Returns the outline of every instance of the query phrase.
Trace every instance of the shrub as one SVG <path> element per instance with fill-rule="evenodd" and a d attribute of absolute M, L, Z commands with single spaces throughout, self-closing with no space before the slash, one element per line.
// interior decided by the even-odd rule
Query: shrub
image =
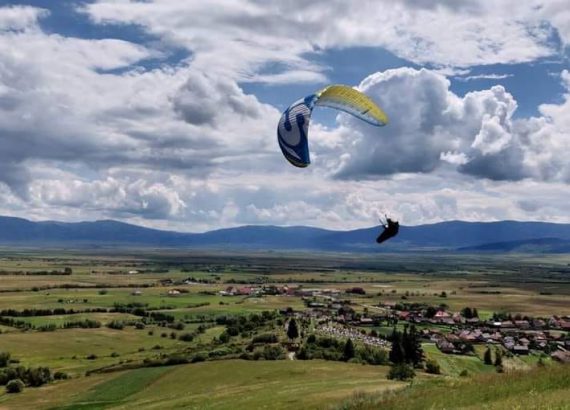
<path fill-rule="evenodd" d="M 135 324 L 135 328 L 139 330 L 141 330 L 145 329 L 146 326 L 145 325 L 143 322 L 136 322 Z M 148 333 L 151 334 L 152 330 L 151 332 Z"/>
<path fill-rule="evenodd" d="M 170 356 L 165 362 L 166 365 L 170 365 L 185 364 L 189 363 L 189 361 L 186 357 L 177 355 L 173 355 L 175 356 Z"/>
<path fill-rule="evenodd" d="M 427 360 L 426 365 L 426 372 L 430 374 L 441 374 L 441 371 L 440 366 L 436 361 L 432 360 Z"/>
<path fill-rule="evenodd" d="M 363 362 L 373 365 L 383 365 L 388 363 L 388 354 L 384 349 L 374 348 L 370 346 L 364 346 L 366 347 L 357 349 L 357 357 Z"/>
<path fill-rule="evenodd" d="M 68 374 L 64 372 L 60 371 L 58 371 L 54 373 L 54 380 L 66 380 L 70 378 Z"/>
<path fill-rule="evenodd" d="M 191 363 L 203 362 L 206 360 L 206 356 L 203 354 L 199 353 L 195 355 L 191 358 Z"/>
<path fill-rule="evenodd" d="M 184 330 L 185 326 L 185 324 L 181 322 L 176 322 L 168 325 L 169 328 L 177 330 Z"/>
<path fill-rule="evenodd" d="M 117 357 L 121 356 L 118 354 L 120 353 L 115 352 L 112 352 L 110 356 L 114 358 Z"/>
<path fill-rule="evenodd" d="M 6 352 L 0 352 L 0 368 L 5 367 L 8 365 L 10 358 L 10 353 Z"/>
<path fill-rule="evenodd" d="M 7 393 L 19 393 L 23 391 L 24 387 L 24 383 L 19 379 L 13 379 L 15 380 L 11 380 L 7 383 L 6 388 Z"/>
<path fill-rule="evenodd" d="M 264 359 L 269 360 L 277 360 L 284 359 L 285 357 L 285 352 L 281 346 L 277 345 L 273 346 L 269 345 L 266 345 L 263 350 L 263 355 Z"/>
<path fill-rule="evenodd" d="M 25 376 L 25 381 L 27 385 L 34 387 L 38 387 L 42 385 L 50 382 L 52 378 L 50 369 L 47 367 L 39 367 L 37 368 L 30 368 L 26 369 Z"/>
<path fill-rule="evenodd" d="M 459 375 L 461 377 L 467 377 L 469 376 L 469 372 L 465 369 L 464 370 L 463 369 Z"/>
<path fill-rule="evenodd" d="M 388 374 L 387 378 L 393 380 L 397 380 L 404 381 L 413 379 L 415 377 L 415 373 L 412 367 L 408 365 L 402 363 L 392 366 Z"/>
<path fill-rule="evenodd" d="M 239 328 L 235 327 L 228 327 L 226 331 L 227 332 L 229 336 L 237 336 L 239 333 Z"/>
<path fill-rule="evenodd" d="M 219 341 L 222 343 L 226 343 L 229 342 L 230 338 L 230 336 L 225 330 L 219 337 Z"/>
<path fill-rule="evenodd" d="M 124 328 L 124 323 L 121 321 L 113 320 L 107 324 L 107 327 L 112 329 L 119 330 L 123 330 Z"/>
<path fill-rule="evenodd" d="M 91 360 L 95 360 L 97 359 L 97 355 L 93 354 L 91 354 L 87 356 L 86 359 Z"/>
<path fill-rule="evenodd" d="M 272 333 L 264 333 L 266 334 L 261 334 L 257 335 L 252 339 L 252 343 L 255 344 L 264 344 L 277 343 L 278 341 L 278 336 Z"/>
<path fill-rule="evenodd" d="M 194 335 L 191 333 L 182 333 L 178 338 L 179 340 L 187 342 L 192 342 L 194 339 Z"/>

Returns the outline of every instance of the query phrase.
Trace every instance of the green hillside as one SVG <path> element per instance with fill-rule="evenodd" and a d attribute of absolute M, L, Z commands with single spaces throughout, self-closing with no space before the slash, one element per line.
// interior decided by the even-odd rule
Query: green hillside
<path fill-rule="evenodd" d="M 376 393 L 405 387 L 405 383 L 386 380 L 388 367 L 321 361 L 254 361 L 226 360 L 157 368 L 145 368 L 117 373 L 98 375 L 56 383 L 41 389 L 27 389 L 18 396 L 0 395 L 0 408 L 15 409 L 88 410 L 111 409 L 169 409 L 174 408 L 205 409 L 307 409 L 330 408 L 351 395 L 355 390 L 370 393 Z"/>
<path fill-rule="evenodd" d="M 341 410 L 370 410 L 380 408 L 384 410 L 396 409 L 417 410 L 431 409 L 435 410 L 468 409 L 474 410 L 479 409 L 526 409 L 563 410 L 570 409 L 570 366 L 554 364 L 543 368 L 535 368 L 529 371 L 521 371 L 504 374 L 490 373 L 479 374 L 471 378 L 435 379 L 415 382 L 409 387 L 394 394 L 387 392 L 369 395 L 363 394 L 357 394 L 337 408 Z"/>

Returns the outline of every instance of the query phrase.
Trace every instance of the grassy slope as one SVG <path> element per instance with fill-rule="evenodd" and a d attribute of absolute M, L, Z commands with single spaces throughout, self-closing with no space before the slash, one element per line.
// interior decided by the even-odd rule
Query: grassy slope
<path fill-rule="evenodd" d="M 471 374 L 494 371 L 495 370 L 494 366 L 486 365 L 476 356 L 460 355 L 446 354 L 439 351 L 435 344 L 428 343 L 424 343 L 423 346 L 424 351 L 427 357 L 438 362 L 441 368 L 442 374 L 452 376 L 458 376 L 463 370 L 467 370 Z"/>
<path fill-rule="evenodd" d="M 74 373 L 79 373 L 89 369 L 100 367 L 114 363 L 124 359 L 139 359 L 159 353 L 148 353 L 154 345 L 160 345 L 165 348 L 159 352 L 186 347 L 187 343 L 160 337 L 161 332 L 171 333 L 170 329 L 159 328 L 153 327 L 155 335 L 149 336 L 146 330 L 136 330 L 129 328 L 122 330 L 114 330 L 106 328 L 92 329 L 74 329 L 60 330 L 53 332 L 13 332 L 0 335 L 0 350 L 9 351 L 14 358 L 20 359 L 22 365 L 29 366 L 45 365 L 55 370 L 62 370 Z M 98 360 L 88 360 L 84 357 L 93 354 L 98 356 Z M 109 357 L 114 352 L 120 353 L 120 357 L 116 358 Z M 137 352 L 142 347 L 147 351 L 141 353 Z M 76 355 L 76 359 L 71 358 Z"/>
<path fill-rule="evenodd" d="M 405 390 L 393 395 L 385 394 L 355 397 L 344 404 L 340 408 L 348 410 L 368 410 L 380 408 L 388 410 L 393 409 L 419 410 L 428 409 L 436 409 L 440 410 L 451 409 L 570 409 L 570 366 L 562 366 L 557 364 L 543 368 L 536 368 L 530 371 L 521 371 L 504 374 L 490 373 L 478 375 L 472 378 L 458 379 L 439 379 L 416 384 Z"/>
<path fill-rule="evenodd" d="M 385 390 L 404 387 L 403 383 L 386 380 L 387 367 L 366 366 L 336 362 L 310 361 L 261 361 L 257 362 L 230 360 L 168 367 L 140 369 L 126 372 L 95 376 L 62 382 L 39 389 L 29 389 L 17 396 L 0 396 L 0 408 L 18 409 L 23 408 L 68 410 L 73 409 L 89 410 L 102 409 L 155 409 L 178 408 L 223 409 L 307 409 L 329 407 L 352 394 L 355 390 L 371 393 L 378 393 Z"/>

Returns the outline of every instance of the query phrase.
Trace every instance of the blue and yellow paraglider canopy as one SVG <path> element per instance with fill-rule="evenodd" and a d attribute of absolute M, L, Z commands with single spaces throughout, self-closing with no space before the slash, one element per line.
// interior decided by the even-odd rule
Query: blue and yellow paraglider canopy
<path fill-rule="evenodd" d="M 283 113 L 280 119 L 277 132 L 279 145 L 286 159 L 292 164 L 298 167 L 307 167 L 310 163 L 308 143 L 308 131 L 311 114 L 316 105 L 337 109 L 348 113 L 374 126 L 382 126 L 387 124 L 388 120 L 386 115 L 368 96 L 357 90 L 345 85 L 330 85 L 315 93 L 295 102 Z"/>

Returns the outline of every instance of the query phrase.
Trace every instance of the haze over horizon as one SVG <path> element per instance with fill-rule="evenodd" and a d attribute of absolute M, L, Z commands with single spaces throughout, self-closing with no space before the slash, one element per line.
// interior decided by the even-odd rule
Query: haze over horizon
<path fill-rule="evenodd" d="M 283 2 L 250 0 L 205 2 L 103 0 L 81 1 L 4 1 L 0 7 L 0 214 L 33 220 L 86 221 L 111 219 L 148 227 L 183 232 L 200 232 L 241 225 L 313 226 L 341 231 L 374 226 L 385 212 L 409 226 L 453 220 L 476 221 L 520 220 L 570 223 L 568 201 L 570 190 L 570 14 L 565 0 L 519 2 L 503 0 L 491 4 L 482 0 L 444 1 L 361 1 L 357 6 L 340 1 Z M 387 113 L 391 122 L 380 130 L 333 111 L 316 111 L 310 133 L 312 164 L 308 169 L 294 169 L 283 159 L 275 138 L 279 114 L 292 102 L 330 83 L 354 85 L 375 100 Z"/>

